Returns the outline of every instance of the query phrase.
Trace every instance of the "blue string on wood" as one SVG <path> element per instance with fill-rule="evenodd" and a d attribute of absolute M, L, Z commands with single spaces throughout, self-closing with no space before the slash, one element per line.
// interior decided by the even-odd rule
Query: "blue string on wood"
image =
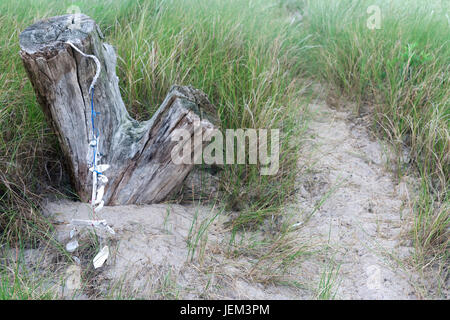
<path fill-rule="evenodd" d="M 95 121 L 96 117 L 100 114 L 95 111 L 94 102 L 94 87 L 92 87 L 91 98 L 91 112 L 92 132 L 93 138 L 96 142 L 94 146 L 92 147 L 94 148 L 93 153 L 93 160 L 92 164 L 94 168 L 94 172 L 99 173 L 97 170 L 96 166 L 97 146 L 97 139 L 99 135 L 100 132 L 99 132 L 98 128 L 95 127 Z"/>

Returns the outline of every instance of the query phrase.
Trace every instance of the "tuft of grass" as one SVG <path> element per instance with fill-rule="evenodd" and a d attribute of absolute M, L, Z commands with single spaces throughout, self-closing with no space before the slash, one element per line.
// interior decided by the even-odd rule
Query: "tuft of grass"
<path fill-rule="evenodd" d="M 26 3 L 11 5 L 6 2 L 0 2 L 0 9 L 0 125 L 0 227 L 1 241 L 19 241 L 19 238 L 36 241 L 39 237 L 40 230 L 47 230 L 48 227 L 39 214 L 39 201 L 42 195 L 55 194 L 63 190 L 67 178 L 64 171 L 56 138 L 50 131 L 35 98 L 33 91 L 23 68 L 18 53 L 19 49 L 18 35 L 23 28 L 35 19 L 35 14 L 40 14 L 40 9 L 31 15 L 33 7 L 26 7 Z"/>
<path fill-rule="evenodd" d="M 329 264 L 325 266 L 321 274 L 316 294 L 316 299 L 321 300 L 334 300 L 336 296 L 337 290 L 339 286 L 339 277 L 340 265 L 336 265 L 334 262 L 330 262 Z"/>
<path fill-rule="evenodd" d="M 251 262 L 251 266 L 244 274 L 252 280 L 266 284 L 277 284 L 299 288 L 303 288 L 305 285 L 298 281 L 298 274 L 301 269 L 300 264 L 307 257 L 311 256 L 312 252 L 310 246 L 304 240 L 300 238 L 297 232 L 291 228 L 293 219 L 293 213 L 285 210 L 277 216 L 272 216 L 272 219 L 267 219 L 264 226 L 261 230 L 256 232 L 252 231 L 248 232 L 242 231 L 238 233 L 232 227 L 228 242 L 224 247 L 224 254 L 231 259 L 237 259 L 241 256 L 247 257 Z"/>
<path fill-rule="evenodd" d="M 20 270 L 10 270 L 9 272 L 3 271 L 0 272 L 0 300 L 47 300 L 54 299 L 58 296 L 53 290 L 42 290 L 45 285 L 45 278 L 40 275 L 38 276 L 34 275 L 34 277 L 19 271 Z"/>
<path fill-rule="evenodd" d="M 197 208 L 194 214 L 193 218 L 186 241 L 188 246 L 188 254 L 187 261 L 192 262 L 197 255 L 197 259 L 200 265 L 203 265 L 204 261 L 206 248 L 208 240 L 208 234 L 209 228 L 219 215 L 224 212 L 217 210 L 214 213 L 214 208 L 213 207 L 211 211 L 200 221 L 198 220 L 199 216 L 199 211 Z"/>
<path fill-rule="evenodd" d="M 180 289 L 176 281 L 177 277 L 176 273 L 171 268 L 158 280 L 158 287 L 155 292 L 158 298 L 166 300 L 178 300 L 180 293 Z"/>
<path fill-rule="evenodd" d="M 44 256 L 49 253 L 48 247 L 44 248 L 38 253 L 37 251 L 25 253 L 27 244 L 19 240 L 14 248 L 4 244 L 0 249 L 0 300 L 41 300 L 54 299 L 59 296 L 58 290 L 58 283 L 55 282 L 54 273 L 59 268 L 55 264 L 50 270 L 46 269 L 46 260 L 49 260 Z M 35 258 L 30 258 L 31 254 Z"/>

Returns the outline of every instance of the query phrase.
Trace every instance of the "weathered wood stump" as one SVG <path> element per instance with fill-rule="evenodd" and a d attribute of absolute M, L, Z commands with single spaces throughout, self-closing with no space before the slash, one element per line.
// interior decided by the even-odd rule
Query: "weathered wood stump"
<path fill-rule="evenodd" d="M 193 167 L 193 164 L 175 164 L 171 158 L 171 152 L 176 143 L 171 141 L 171 133 L 176 129 L 187 129 L 193 136 L 194 132 L 194 121 L 200 121 L 202 133 L 214 127 L 216 112 L 204 93 L 191 87 L 173 86 L 162 104 L 150 120 L 139 122 L 130 117 L 121 98 L 116 71 L 116 55 L 112 46 L 102 42 L 103 36 L 95 21 L 84 15 L 80 15 L 77 20 L 79 28 L 73 28 L 74 19 L 72 15 L 63 15 L 40 21 L 25 29 L 20 35 L 21 57 L 42 109 L 57 135 L 69 169 L 74 188 L 83 201 L 89 201 L 92 188 L 92 177 L 88 167 L 89 161 L 89 146 L 93 133 L 91 118 L 89 87 L 96 71 L 96 66 L 93 60 L 82 56 L 65 41 L 70 41 L 84 53 L 95 55 L 101 61 L 101 74 L 95 86 L 94 104 L 99 115 L 96 125 L 100 130 L 100 148 L 103 153 L 102 163 L 112 165 L 106 173 L 109 179 L 103 199 L 107 205 L 156 203 L 164 200 L 180 186 Z"/>

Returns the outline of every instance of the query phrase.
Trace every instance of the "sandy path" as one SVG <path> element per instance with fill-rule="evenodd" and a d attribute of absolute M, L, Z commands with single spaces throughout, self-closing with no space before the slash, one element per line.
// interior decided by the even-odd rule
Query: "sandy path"
<path fill-rule="evenodd" d="M 408 206 L 404 206 L 407 202 L 409 192 L 405 183 L 397 183 L 386 169 L 386 152 L 381 143 L 370 138 L 364 118 L 352 119 L 350 111 L 339 111 L 329 108 L 324 101 L 309 105 L 314 117 L 309 125 L 311 139 L 307 144 L 307 157 L 301 157 L 298 165 L 302 168 L 307 164 L 312 164 L 312 172 L 300 174 L 299 181 L 298 206 L 304 213 L 303 217 L 314 210 L 314 205 L 324 200 L 323 204 L 312 216 L 299 231 L 318 245 L 328 243 L 331 249 L 328 258 L 333 258 L 340 268 L 336 298 L 347 299 L 407 299 L 416 298 L 414 289 L 410 284 L 412 279 L 404 262 L 412 252 L 405 235 L 411 215 Z"/>

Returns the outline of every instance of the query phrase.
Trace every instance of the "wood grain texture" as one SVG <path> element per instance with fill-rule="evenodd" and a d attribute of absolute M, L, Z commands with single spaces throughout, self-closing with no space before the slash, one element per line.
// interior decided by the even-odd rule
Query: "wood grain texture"
<path fill-rule="evenodd" d="M 185 178 L 193 168 L 192 164 L 175 165 L 171 158 L 171 152 L 176 142 L 171 142 L 171 133 L 176 129 L 185 129 L 194 134 L 194 121 L 200 121 L 202 131 L 215 128 L 217 112 L 203 92 L 194 88 L 183 86 L 173 86 L 157 111 L 149 121 L 138 122 L 129 116 L 120 94 L 119 80 L 116 74 L 116 55 L 112 46 L 103 42 L 103 36 L 95 21 L 84 15 L 80 15 L 80 29 L 72 29 L 72 15 L 65 15 L 51 18 L 37 22 L 23 31 L 19 36 L 21 50 L 20 55 L 39 102 L 49 122 L 57 135 L 69 169 L 74 188 L 83 201 L 89 201 L 92 185 L 92 177 L 88 167 L 89 161 L 89 143 L 93 135 L 91 121 L 89 86 L 96 71 L 94 61 L 81 55 L 65 42 L 70 41 L 85 53 L 95 55 L 101 62 L 101 73 L 96 85 L 94 100 L 96 111 L 100 113 L 95 124 L 101 130 L 99 150 L 104 154 L 101 163 L 111 164 L 111 168 L 105 173 L 109 177 L 104 196 L 105 204 L 112 205 L 156 203 L 164 200 L 181 186 Z"/>

